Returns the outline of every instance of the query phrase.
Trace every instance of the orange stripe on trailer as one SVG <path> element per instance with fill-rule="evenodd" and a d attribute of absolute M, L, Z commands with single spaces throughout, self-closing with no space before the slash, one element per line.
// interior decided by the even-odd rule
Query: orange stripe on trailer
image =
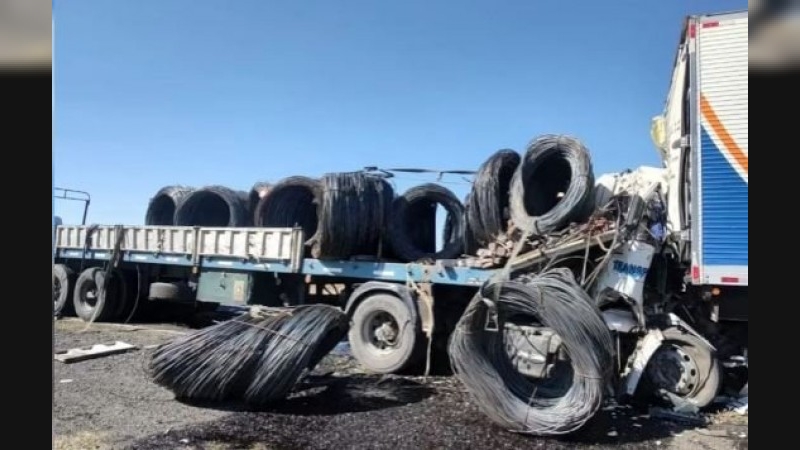
<path fill-rule="evenodd" d="M 708 101 L 702 93 L 700 99 L 701 112 L 723 144 L 739 165 L 744 170 L 745 174 L 749 174 L 749 158 L 741 149 L 727 131 L 721 122 Z"/>

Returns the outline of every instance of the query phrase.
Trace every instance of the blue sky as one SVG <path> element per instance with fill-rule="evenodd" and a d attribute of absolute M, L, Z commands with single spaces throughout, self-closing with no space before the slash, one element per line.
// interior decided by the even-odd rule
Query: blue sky
<path fill-rule="evenodd" d="M 366 166 L 474 169 L 497 148 L 512 148 L 522 152 L 531 139 L 543 133 L 567 133 L 581 138 L 592 153 L 596 174 L 660 163 L 649 137 L 650 118 L 662 110 L 683 18 L 688 14 L 747 9 L 747 1 L 492 1 L 342 0 L 338 1 L 194 0 L 55 0 L 54 5 L 54 120 L 53 165 L 55 186 L 89 191 L 93 199 L 88 221 L 94 223 L 143 223 L 147 202 L 160 187 L 170 184 L 192 185 L 221 184 L 246 191 L 257 180 L 276 181 L 289 175 L 320 175 L 325 172 L 354 170 Z M 80 206 L 56 200 L 55 211 L 67 223 L 80 222 Z M 433 178 L 412 174 L 396 180 L 398 190 Z M 447 185 L 463 198 L 469 187 L 456 176 Z"/>

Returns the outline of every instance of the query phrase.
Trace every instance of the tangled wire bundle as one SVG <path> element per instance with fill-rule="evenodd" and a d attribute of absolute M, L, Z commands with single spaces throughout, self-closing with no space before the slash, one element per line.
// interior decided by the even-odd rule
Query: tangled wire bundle
<path fill-rule="evenodd" d="M 178 207 L 175 213 L 175 224 L 181 226 L 235 227 L 242 227 L 249 226 L 251 218 L 248 210 L 247 193 L 233 190 L 223 186 L 207 186 L 190 193 Z"/>
<path fill-rule="evenodd" d="M 255 226 L 260 227 L 292 227 L 297 226 L 301 227 L 308 241 L 317 232 L 322 193 L 320 181 L 302 176 L 294 176 L 283 179 L 273 186 L 258 202 L 255 212 Z"/>
<path fill-rule="evenodd" d="M 538 235 L 559 230 L 573 222 L 582 222 L 591 214 L 593 206 L 594 184 L 594 176 L 589 153 L 580 141 L 568 136 L 546 135 L 535 139 L 529 146 L 511 181 L 510 196 L 510 209 L 512 220 L 516 227 L 526 232 Z"/>
<path fill-rule="evenodd" d="M 509 218 L 509 190 L 513 176 L 520 162 L 520 155 L 513 150 L 505 149 L 496 152 L 483 163 L 476 174 L 472 189 L 467 201 L 467 216 L 468 226 L 475 242 L 480 246 L 485 246 L 494 241 L 498 235 L 506 231 Z"/>
<path fill-rule="evenodd" d="M 449 350 L 452 367 L 457 377 L 466 387 L 480 408 L 496 423 L 517 432 L 541 435 L 567 434 L 580 428 L 600 407 L 608 369 L 613 365 L 613 346 L 610 334 L 598 310 L 567 269 L 553 269 L 535 277 L 514 281 L 498 281 L 486 284 L 470 303 L 452 335 Z M 500 329 L 514 317 L 531 317 L 558 334 L 568 355 L 572 371 L 568 388 L 557 393 L 547 388 L 547 380 L 532 381 L 521 374 L 514 368 L 505 350 L 502 332 L 486 330 L 487 316 L 490 307 L 487 303 L 495 305 Z"/>
<path fill-rule="evenodd" d="M 145 220 L 145 225 L 164 226 L 171 226 L 175 224 L 175 212 L 187 196 L 192 193 L 193 188 L 188 187 L 175 185 L 177 186 L 167 186 L 162 188 L 153 196 L 148 205 Z"/>
<path fill-rule="evenodd" d="M 317 258 L 346 258 L 358 255 L 376 255 L 381 241 L 394 196 L 394 192 L 390 184 L 382 177 L 359 172 L 326 174 L 322 178 L 322 202 L 317 231 L 313 239 L 312 255 Z"/>
<path fill-rule="evenodd" d="M 392 214 L 388 221 L 388 239 L 396 256 L 406 261 L 415 261 L 426 258 L 439 259 L 457 258 L 464 250 L 465 217 L 463 205 L 451 191 L 437 184 L 429 183 L 413 187 L 393 201 Z M 445 232 L 445 242 L 441 251 L 435 252 L 435 210 L 438 203 L 447 210 L 448 216 Z"/>
<path fill-rule="evenodd" d="M 239 399 L 251 404 L 259 405 L 283 398 L 287 395 L 305 370 L 311 370 L 347 333 L 347 317 L 339 308 L 326 305 L 304 305 L 292 308 L 265 308 L 256 317 L 249 313 L 176 339 L 157 348 L 150 362 L 151 374 L 155 382 L 173 391 L 178 398 L 217 401 Z"/>

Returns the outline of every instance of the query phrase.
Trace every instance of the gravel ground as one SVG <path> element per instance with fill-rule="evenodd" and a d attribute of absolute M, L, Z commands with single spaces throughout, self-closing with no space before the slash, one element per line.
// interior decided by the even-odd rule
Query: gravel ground
<path fill-rule="evenodd" d="M 429 448 L 659 448 L 747 449 L 748 445 L 747 418 L 730 413 L 714 414 L 711 425 L 702 428 L 659 420 L 633 408 L 608 405 L 577 434 L 557 439 L 520 436 L 495 426 L 471 403 L 468 395 L 453 377 L 385 377 L 360 373 L 357 364 L 346 355 L 329 355 L 320 365 L 318 376 L 312 377 L 281 405 L 268 411 L 249 411 L 237 405 L 193 405 L 175 401 L 171 392 L 148 381 L 144 368 L 153 346 L 192 330 L 169 324 L 126 325 L 94 324 L 88 328 L 76 319 L 63 319 L 56 322 L 55 349 L 59 350 L 121 340 L 138 346 L 136 351 L 68 364 L 54 362 L 54 425 L 56 449 L 92 449 L 119 448 L 142 449 L 298 449 L 359 448 L 382 449 Z"/>

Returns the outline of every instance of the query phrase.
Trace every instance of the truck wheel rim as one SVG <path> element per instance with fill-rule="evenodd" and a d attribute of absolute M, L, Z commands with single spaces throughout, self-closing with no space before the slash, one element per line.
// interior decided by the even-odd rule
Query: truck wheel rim
<path fill-rule="evenodd" d="M 85 301 L 88 306 L 92 308 L 93 308 L 97 305 L 98 301 L 98 292 L 97 288 L 90 288 L 86 293 L 85 297 Z"/>
<path fill-rule="evenodd" d="M 660 348 L 653 357 L 652 364 L 649 364 L 648 371 L 651 379 L 657 386 L 675 394 L 683 396 L 687 396 L 694 392 L 697 388 L 699 383 L 699 368 L 693 357 L 677 345 L 667 345 Z"/>
<path fill-rule="evenodd" d="M 383 311 L 379 311 L 370 315 L 365 322 L 368 340 L 372 346 L 382 351 L 389 351 L 394 349 L 397 345 L 399 341 L 399 327 L 396 321 L 392 315 Z"/>

